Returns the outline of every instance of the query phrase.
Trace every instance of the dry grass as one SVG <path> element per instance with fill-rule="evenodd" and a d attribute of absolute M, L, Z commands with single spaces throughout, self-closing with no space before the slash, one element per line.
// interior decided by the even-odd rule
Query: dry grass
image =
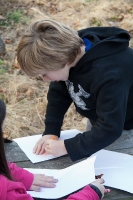
<path fill-rule="evenodd" d="M 0 95 L 5 101 L 7 105 L 7 124 L 5 132 L 6 137 L 13 138 L 42 133 L 44 129 L 44 117 L 46 112 L 47 98 L 47 94 L 49 83 L 45 83 L 41 80 L 36 79 L 32 79 L 22 74 L 20 70 L 16 68 L 16 63 L 14 62 L 15 52 L 16 47 L 19 40 L 21 36 L 25 30 L 27 25 L 18 24 L 13 30 L 11 27 L 4 29 L 0 32 L 4 40 L 10 39 L 11 42 L 6 44 L 8 65 L 9 65 L 7 73 L 0 75 Z M 17 2 L 17 6 L 23 8 L 25 14 L 29 16 L 31 20 L 30 22 L 46 18 L 51 18 L 62 22 L 72 27 L 77 30 L 83 28 L 91 26 L 115 26 L 127 29 L 133 37 L 133 2 L 130 0 L 92 0 L 88 1 L 82 0 L 34 0 L 36 1 L 28 0 L 22 0 Z M 65 116 L 63 125 L 62 130 L 75 128 L 84 131 L 86 124 L 86 119 L 77 114 L 73 104 L 69 109 Z M 11 3 L 15 5 L 16 1 L 12 0 Z M 130 46 L 133 46 L 133 41 L 131 40 Z"/>
<path fill-rule="evenodd" d="M 4 74 L 4 79 L 6 79 L 6 85 L 5 89 L 3 86 L 3 98 L 7 103 L 7 114 L 5 135 L 9 138 L 15 138 L 29 135 L 38 134 L 42 133 L 44 130 L 44 117 L 46 112 L 47 98 L 47 92 L 49 84 L 49 83 L 41 81 L 43 80 L 31 79 L 24 75 L 19 75 L 15 73 L 10 75 L 8 74 Z M 82 131 L 83 131 L 85 127 L 85 123 L 86 119 L 84 119 L 79 115 L 76 113 L 74 105 L 72 105 L 70 109 L 68 111 L 65 116 L 64 124 L 62 128 L 63 130 L 67 129 L 76 128 Z"/>

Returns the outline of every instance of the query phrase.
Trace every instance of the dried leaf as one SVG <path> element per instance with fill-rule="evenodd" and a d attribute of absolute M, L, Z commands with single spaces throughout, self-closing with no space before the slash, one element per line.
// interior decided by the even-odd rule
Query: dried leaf
<path fill-rule="evenodd" d="M 33 89 L 32 91 L 31 87 L 29 87 L 26 93 L 27 96 L 31 96 L 33 93 Z"/>
<path fill-rule="evenodd" d="M 3 39 L 6 45 L 7 44 L 11 44 L 15 41 L 14 40 L 9 38 L 4 38 L 6 39 Z"/>
<path fill-rule="evenodd" d="M 0 93 L 5 93 L 6 92 L 6 88 L 4 88 L 0 87 Z"/>
<path fill-rule="evenodd" d="M 20 68 L 19 64 L 16 57 L 13 64 L 13 68 L 17 69 L 21 69 Z"/>

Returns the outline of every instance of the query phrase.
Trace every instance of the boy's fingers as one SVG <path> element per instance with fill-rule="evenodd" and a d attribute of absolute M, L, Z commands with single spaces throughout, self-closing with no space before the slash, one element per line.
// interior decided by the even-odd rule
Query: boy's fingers
<path fill-rule="evenodd" d="M 41 154 L 40 155 L 45 153 L 45 151 L 46 153 L 45 148 L 47 144 L 47 139 L 44 143 L 44 141 L 42 141 L 37 145 L 35 153 L 37 154 Z"/>
<path fill-rule="evenodd" d="M 52 152 L 50 148 L 49 149 L 49 145 L 46 145 L 45 148 L 45 152 L 49 154 L 53 153 Z"/>
<path fill-rule="evenodd" d="M 36 144 L 33 149 L 33 152 L 36 153 L 40 152 L 41 148 L 42 150 L 42 145 L 45 145 L 45 138 L 43 137 L 41 138 L 40 138 Z"/>
<path fill-rule="evenodd" d="M 46 147 L 48 145 L 50 145 L 51 141 L 54 141 L 51 139 L 47 139 L 45 142 Z"/>
<path fill-rule="evenodd" d="M 37 145 L 35 145 L 35 147 L 33 149 L 33 153 L 36 153 L 37 147 Z"/>
<path fill-rule="evenodd" d="M 37 146 L 33 149 L 33 153 L 38 154 L 39 154 L 40 150 L 40 148 L 41 147 Z"/>
<path fill-rule="evenodd" d="M 40 139 L 39 139 L 35 146 L 34 145 L 33 152 L 36 152 L 37 149 L 39 144 L 42 142 L 42 138 Z"/>
<path fill-rule="evenodd" d="M 39 142 L 41 143 L 36 144 L 33 150 L 33 153 L 39 154 L 43 148 L 41 147 L 44 145 L 43 142 Z"/>
<path fill-rule="evenodd" d="M 39 154 L 43 154 L 46 153 L 44 145 L 41 147 L 40 153 L 39 151 Z"/>
<path fill-rule="evenodd" d="M 39 143 L 37 142 L 33 149 L 33 153 L 36 153 L 38 149 L 39 145 Z"/>

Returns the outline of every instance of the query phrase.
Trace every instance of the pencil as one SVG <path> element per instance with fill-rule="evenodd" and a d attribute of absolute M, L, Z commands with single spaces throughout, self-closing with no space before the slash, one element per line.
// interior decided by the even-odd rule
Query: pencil
<path fill-rule="evenodd" d="M 52 140 L 56 140 L 56 136 L 54 136 L 53 135 Z"/>

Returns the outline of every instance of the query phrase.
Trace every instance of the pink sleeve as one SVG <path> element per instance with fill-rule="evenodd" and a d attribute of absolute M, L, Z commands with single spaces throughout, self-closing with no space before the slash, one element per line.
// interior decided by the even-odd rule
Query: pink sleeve
<path fill-rule="evenodd" d="M 99 197 L 95 191 L 88 185 L 87 186 L 83 188 L 83 189 L 78 192 L 71 195 L 66 199 L 68 200 L 100 200 Z"/>
<path fill-rule="evenodd" d="M 12 181 L 6 178 L 5 176 L 1 175 L 0 176 L 0 200 L 33 200 L 33 198 L 28 194 L 27 193 L 24 185 L 20 182 L 18 182 Z"/>
<path fill-rule="evenodd" d="M 29 190 L 32 184 L 34 177 L 34 175 L 26 170 L 17 166 L 15 163 L 9 163 L 8 161 L 8 166 L 13 179 L 15 179 L 13 180 L 19 182 L 23 183 L 27 191 L 28 190 Z"/>

